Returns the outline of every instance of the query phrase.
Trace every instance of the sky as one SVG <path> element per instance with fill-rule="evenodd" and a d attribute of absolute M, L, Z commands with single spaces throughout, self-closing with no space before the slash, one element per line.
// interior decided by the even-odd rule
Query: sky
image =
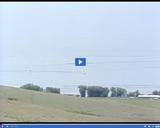
<path fill-rule="evenodd" d="M 123 87 L 130 91 L 140 90 L 141 93 L 149 93 L 156 89 L 160 89 L 160 7 L 160 3 L 153 2 L 137 2 L 139 3 L 133 2 L 82 2 L 37 2 L 1 2 L 0 5 L 0 85 L 19 87 L 27 83 L 31 83 L 39 85 L 45 88 L 48 86 L 61 88 L 61 93 L 78 93 L 77 85 L 95 85 L 107 87 Z M 86 66 L 80 67 L 75 66 L 75 58 L 86 58 Z"/>

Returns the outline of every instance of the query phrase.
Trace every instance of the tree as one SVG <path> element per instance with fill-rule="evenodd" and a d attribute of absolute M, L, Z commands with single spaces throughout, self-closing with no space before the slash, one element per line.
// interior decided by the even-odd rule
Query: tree
<path fill-rule="evenodd" d="M 124 97 L 128 94 L 127 93 L 126 89 L 117 87 L 112 87 L 111 90 L 112 94 L 111 92 L 111 97 Z"/>
<path fill-rule="evenodd" d="M 83 85 L 80 85 L 78 86 L 81 97 L 85 97 L 86 95 L 87 86 Z"/>
<path fill-rule="evenodd" d="M 138 97 L 140 94 L 139 90 L 136 90 L 135 92 L 135 96 Z"/>
<path fill-rule="evenodd" d="M 125 96 L 127 91 L 125 89 L 117 87 L 117 97 L 124 97 Z"/>
<path fill-rule="evenodd" d="M 129 97 L 135 97 L 136 96 L 135 92 L 130 92 L 126 95 Z"/>
<path fill-rule="evenodd" d="M 136 92 L 130 92 L 126 95 L 129 97 L 138 97 L 139 94 L 140 96 L 139 90 L 134 91 Z"/>
<path fill-rule="evenodd" d="M 154 95 L 158 95 L 159 92 L 156 90 L 155 90 L 151 93 Z"/>
<path fill-rule="evenodd" d="M 20 88 L 25 89 L 37 91 L 43 91 L 43 88 L 37 85 L 32 84 L 34 83 L 30 84 L 28 84 L 30 83 L 26 84 L 20 87 Z"/>
<path fill-rule="evenodd" d="M 160 95 L 160 91 L 156 90 L 155 90 L 151 93 L 154 95 Z"/>
<path fill-rule="evenodd" d="M 61 94 L 60 93 L 60 88 L 47 87 L 46 87 L 45 91 L 51 93 Z"/>
<path fill-rule="evenodd" d="M 96 97 L 97 94 L 93 93 L 95 92 L 95 87 L 93 86 L 88 86 L 87 91 L 88 97 Z"/>
<path fill-rule="evenodd" d="M 104 90 L 103 91 L 101 96 L 104 97 L 108 97 L 109 92 L 110 90 L 106 87 L 102 89 Z"/>
<path fill-rule="evenodd" d="M 111 97 L 116 97 L 117 93 L 116 88 L 115 87 L 111 87 L 110 91 L 111 89 Z"/>
<path fill-rule="evenodd" d="M 107 87 L 95 86 L 88 86 L 87 91 L 88 97 L 108 97 L 109 89 Z"/>

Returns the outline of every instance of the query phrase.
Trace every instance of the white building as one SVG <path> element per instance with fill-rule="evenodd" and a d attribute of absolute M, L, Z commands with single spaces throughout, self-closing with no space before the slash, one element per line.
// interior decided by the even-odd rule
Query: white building
<path fill-rule="evenodd" d="M 139 95 L 138 98 L 148 99 L 152 98 L 150 99 L 160 99 L 160 95 L 153 95 L 149 94 L 151 95 Z"/>

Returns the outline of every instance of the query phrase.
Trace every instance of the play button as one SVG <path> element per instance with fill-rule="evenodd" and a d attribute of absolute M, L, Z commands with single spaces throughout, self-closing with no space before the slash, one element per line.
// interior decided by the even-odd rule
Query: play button
<path fill-rule="evenodd" d="M 75 58 L 75 66 L 86 66 L 86 58 Z"/>
<path fill-rule="evenodd" d="M 83 63 L 81 62 L 83 61 L 79 60 L 79 64 Z"/>

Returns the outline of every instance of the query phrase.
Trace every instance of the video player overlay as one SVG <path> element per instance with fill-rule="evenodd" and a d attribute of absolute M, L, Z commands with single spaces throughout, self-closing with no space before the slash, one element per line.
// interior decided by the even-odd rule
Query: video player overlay
<path fill-rule="evenodd" d="M 27 127 L 32 128 L 32 127 L 37 128 L 35 127 L 40 128 L 46 127 L 51 128 L 52 127 L 57 128 L 83 128 L 81 127 L 86 128 L 107 128 L 105 127 L 110 128 L 160 128 L 160 124 L 146 124 L 148 125 L 144 124 L 3 124 L 2 126 L 2 123 L 0 127 L 7 128 L 29 128 Z"/>

